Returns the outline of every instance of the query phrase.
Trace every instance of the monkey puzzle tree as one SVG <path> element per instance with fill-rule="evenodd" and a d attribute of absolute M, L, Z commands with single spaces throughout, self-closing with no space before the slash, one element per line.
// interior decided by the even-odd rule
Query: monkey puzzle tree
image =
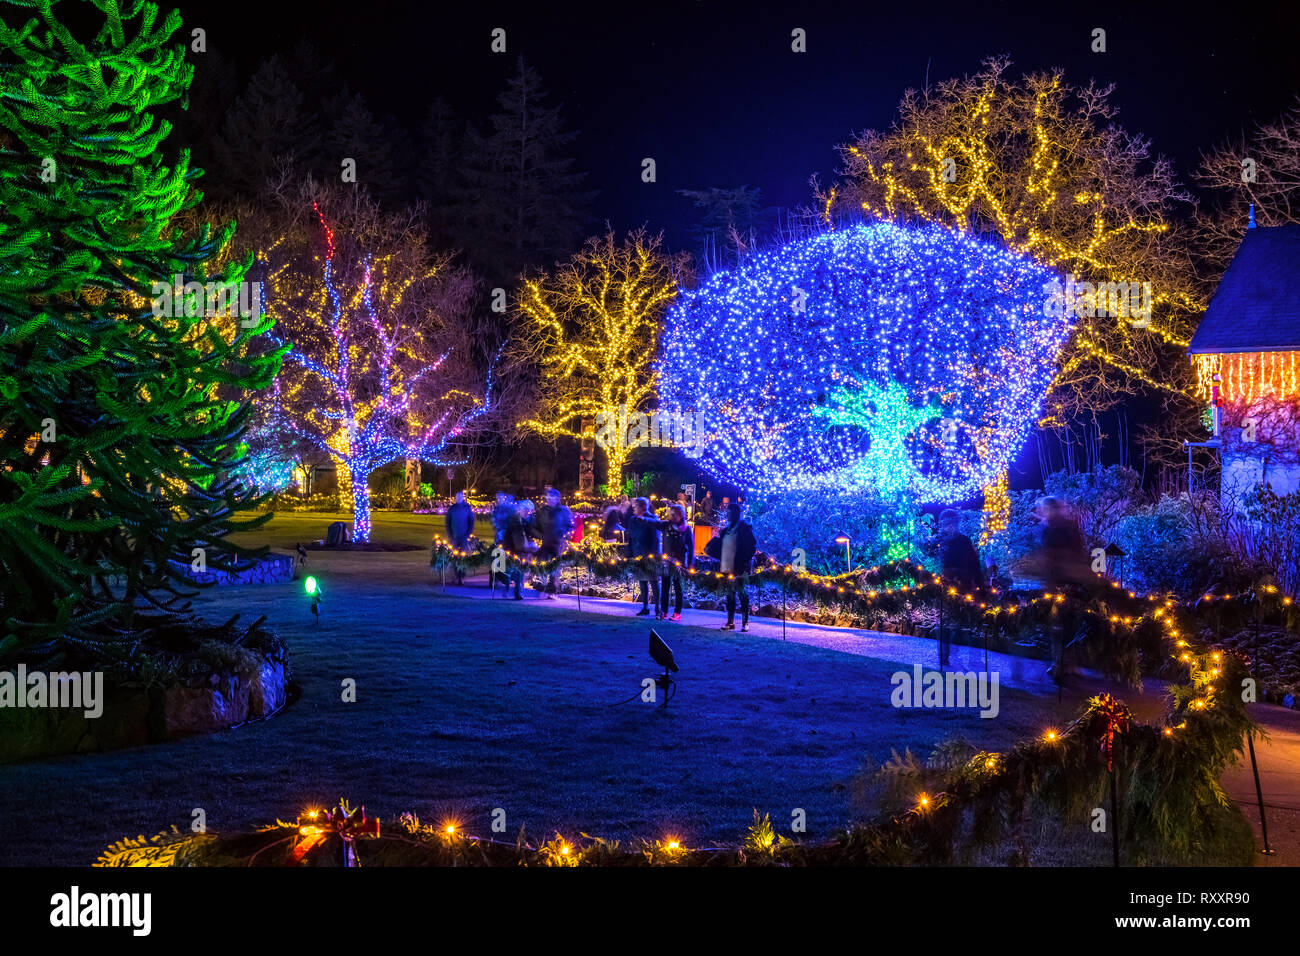
<path fill-rule="evenodd" d="M 184 99 L 191 77 L 175 11 L 160 19 L 157 6 L 137 0 L 92 0 L 104 23 L 94 36 L 76 36 L 54 15 L 55 0 L 26 0 L 0 7 L 0 393 L 0 653 L 53 637 L 103 649 L 121 648 L 110 639 L 144 627 L 147 609 L 174 609 L 180 575 L 169 562 L 190 563 L 197 547 L 210 565 L 229 566 L 239 552 L 222 541 L 228 532 L 263 520 L 236 521 L 234 515 L 257 501 L 237 478 L 245 391 L 267 387 L 280 360 L 275 349 L 255 348 L 264 321 L 215 321 L 202 309 L 156 310 L 152 296 L 158 286 L 217 280 L 226 288 L 242 279 L 242 263 L 233 263 L 218 277 L 207 266 L 231 236 L 232 228 L 185 233 L 172 219 L 200 201 L 186 149 L 168 165 L 165 148 L 170 126 L 155 115 L 159 108 Z"/>

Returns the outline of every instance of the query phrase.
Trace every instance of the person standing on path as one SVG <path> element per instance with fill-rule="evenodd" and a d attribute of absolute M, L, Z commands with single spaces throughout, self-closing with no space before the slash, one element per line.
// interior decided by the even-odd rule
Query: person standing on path
<path fill-rule="evenodd" d="M 734 619 L 738 594 L 742 618 L 740 631 L 746 632 L 750 606 L 747 586 L 757 548 L 755 535 L 750 524 L 741 520 L 741 505 L 737 502 L 730 502 L 727 507 L 727 523 L 720 533 L 719 560 L 719 569 L 721 573 L 728 575 L 726 599 L 727 621 L 720 629 L 735 630 Z"/>
<path fill-rule="evenodd" d="M 633 559 L 644 558 L 661 554 L 661 533 L 670 523 L 656 517 L 651 513 L 649 499 L 640 496 L 632 503 L 632 515 L 625 520 L 628 534 L 630 555 Z M 636 616 L 646 616 L 650 614 L 650 602 L 653 598 L 655 618 L 660 619 L 660 570 L 656 566 L 637 570 L 636 575 L 639 582 L 639 597 L 643 607 Z"/>
<path fill-rule="evenodd" d="M 939 554 L 941 569 L 941 580 L 944 584 L 956 588 L 962 595 L 974 592 L 983 585 L 983 568 L 972 540 L 958 530 L 959 513 L 953 509 L 945 509 L 938 517 Z M 950 625 L 942 625 L 939 632 L 940 666 L 948 666 L 954 628 Z"/>
<path fill-rule="evenodd" d="M 537 510 L 533 525 L 533 536 L 541 543 L 536 555 L 539 561 L 558 559 L 568 547 L 574 524 L 571 510 L 562 503 L 562 496 L 556 488 L 548 487 L 545 492 L 544 505 Z M 548 574 L 544 594 L 547 599 L 555 599 L 559 570 L 558 566 Z"/>
<path fill-rule="evenodd" d="M 669 506 L 668 526 L 663 530 L 663 552 L 666 558 L 660 584 L 659 618 L 668 620 L 668 608 L 671 588 L 675 600 L 672 621 L 680 621 L 683 604 L 683 593 L 684 577 L 693 565 L 694 551 L 694 540 L 693 527 L 687 523 L 685 508 L 679 504 Z"/>
<path fill-rule="evenodd" d="M 530 526 L 535 507 L 531 501 L 525 500 L 518 503 L 512 515 L 508 518 L 502 546 L 517 559 L 531 558 L 536 549 L 530 533 Z M 522 566 L 517 564 L 510 572 L 508 579 L 514 590 L 514 600 L 523 600 L 521 590 L 523 574 Z"/>
<path fill-rule="evenodd" d="M 470 538 L 474 531 L 475 517 L 472 508 L 466 501 L 464 492 L 457 492 L 453 504 L 449 507 L 445 516 L 445 528 L 447 539 L 455 550 L 463 552 L 468 550 Z M 456 565 L 456 583 L 459 585 L 464 583 L 464 566 Z"/>
<path fill-rule="evenodd" d="M 506 543 L 506 537 L 510 522 L 516 511 L 515 500 L 512 495 L 499 491 L 496 495 L 496 504 L 492 513 L 492 522 L 495 534 L 495 544 L 500 546 L 509 552 L 510 548 Z M 508 585 L 508 576 L 498 571 L 497 576 L 499 580 L 505 578 L 500 582 Z M 493 585 L 491 572 L 489 578 L 489 586 Z"/>

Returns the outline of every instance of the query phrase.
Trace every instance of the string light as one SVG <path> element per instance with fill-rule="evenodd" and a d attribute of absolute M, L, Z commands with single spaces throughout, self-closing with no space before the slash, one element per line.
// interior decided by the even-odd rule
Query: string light
<path fill-rule="evenodd" d="M 875 217 L 949 223 L 968 230 L 973 223 L 992 229 L 1007 246 L 1049 267 L 1129 289 L 1153 279 L 1147 321 L 1134 324 L 1119 317 L 1087 319 L 1069 344 L 1051 387 L 1057 412 L 1047 420 L 1056 425 L 1078 412 L 1103 406 L 1114 392 L 1129 390 L 1133 380 L 1169 392 L 1184 393 L 1180 377 L 1154 378 L 1141 358 L 1149 344 L 1186 348 L 1185 318 L 1204 311 L 1189 270 L 1153 269 L 1149 262 L 1167 263 L 1175 257 L 1160 251 L 1177 241 L 1159 205 L 1143 201 L 1151 181 L 1141 176 L 1130 185 L 1109 175 L 1102 153 L 1081 147 L 1105 135 L 1092 98 L 1064 82 L 1059 74 L 1012 80 L 997 66 L 905 104 L 898 123 L 886 135 L 866 134 L 841 149 L 847 178 L 824 196 L 823 219 L 827 224 L 841 207 Z M 1080 181 L 1110 179 L 1105 192 L 1080 189 Z M 1025 149 L 1006 149 L 1007 142 L 1024 143 Z"/>
<path fill-rule="evenodd" d="M 1198 395 L 1207 400 L 1213 398 L 1213 389 L 1217 384 L 1221 399 L 1227 403 L 1248 405 L 1262 398 L 1272 397 L 1285 402 L 1300 394 L 1300 371 L 1298 367 L 1296 351 L 1268 352 L 1216 353 L 1195 355 Z"/>

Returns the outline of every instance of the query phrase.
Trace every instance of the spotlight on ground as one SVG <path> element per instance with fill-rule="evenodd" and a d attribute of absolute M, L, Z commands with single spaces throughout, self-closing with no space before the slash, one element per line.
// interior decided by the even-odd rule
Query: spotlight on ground
<path fill-rule="evenodd" d="M 670 674 L 679 670 L 672 650 L 652 628 L 649 639 L 649 654 L 658 665 L 664 667 L 664 674 L 655 678 L 656 685 L 663 694 L 664 701 L 663 705 L 666 709 L 671 688 L 675 683 Z"/>
<path fill-rule="evenodd" d="M 309 575 L 305 580 L 304 584 L 306 593 L 311 599 L 310 609 L 318 625 L 319 623 L 319 606 L 321 599 L 321 590 L 315 577 Z"/>

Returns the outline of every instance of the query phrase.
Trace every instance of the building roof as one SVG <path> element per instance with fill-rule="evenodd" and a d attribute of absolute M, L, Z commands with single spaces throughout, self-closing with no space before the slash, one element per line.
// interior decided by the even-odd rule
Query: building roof
<path fill-rule="evenodd" d="M 1300 350 L 1300 224 L 1275 227 L 1248 229 L 1189 344 L 1189 354 Z"/>

